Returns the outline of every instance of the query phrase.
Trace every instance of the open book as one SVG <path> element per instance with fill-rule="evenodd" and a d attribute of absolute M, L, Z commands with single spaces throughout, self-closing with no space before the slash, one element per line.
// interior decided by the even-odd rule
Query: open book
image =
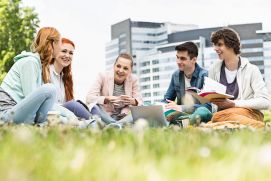
<path fill-rule="evenodd" d="M 233 98 L 234 96 L 225 93 L 226 91 L 226 86 L 207 77 L 205 77 L 205 80 L 204 85 L 202 90 L 200 90 L 194 87 L 187 88 L 186 91 L 192 95 L 195 98 L 202 104 L 203 104 L 207 103 L 211 101 L 211 99 L 225 98 L 225 99 L 229 98 Z"/>

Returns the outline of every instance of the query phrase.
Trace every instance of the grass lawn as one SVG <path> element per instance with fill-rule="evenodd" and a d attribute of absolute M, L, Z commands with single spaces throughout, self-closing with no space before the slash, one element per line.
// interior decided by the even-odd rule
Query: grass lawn
<path fill-rule="evenodd" d="M 154 180 L 154 181 L 165 180 L 270 180 L 271 176 L 271 131 L 258 130 L 212 131 L 203 131 L 193 128 L 176 131 L 172 129 L 149 129 L 144 131 L 140 130 L 121 130 L 92 131 L 88 129 L 82 130 L 66 127 L 42 128 L 27 126 L 2 126 L 0 129 L 0 180 L 102 180 Z"/>

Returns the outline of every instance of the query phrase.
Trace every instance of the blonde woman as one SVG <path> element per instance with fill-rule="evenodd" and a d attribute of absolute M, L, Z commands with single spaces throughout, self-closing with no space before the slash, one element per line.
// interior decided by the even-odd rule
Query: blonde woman
<path fill-rule="evenodd" d="M 115 62 L 113 71 L 109 72 L 100 73 L 96 81 L 89 91 L 86 100 L 87 104 L 96 103 L 98 104 L 100 109 L 99 113 L 103 121 L 108 124 L 113 123 L 132 123 L 133 121 L 131 114 L 129 114 L 130 110 L 130 106 L 137 106 L 142 105 L 142 99 L 139 90 L 138 84 L 138 80 L 136 76 L 132 74 L 133 62 L 132 56 L 126 53 L 122 53 L 117 57 Z"/>

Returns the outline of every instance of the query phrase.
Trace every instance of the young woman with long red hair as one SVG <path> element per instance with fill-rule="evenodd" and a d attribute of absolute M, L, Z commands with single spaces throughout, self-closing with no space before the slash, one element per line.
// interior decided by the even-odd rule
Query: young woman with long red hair
<path fill-rule="evenodd" d="M 57 104 L 62 106 L 66 108 L 75 114 L 78 118 L 82 118 L 86 120 L 90 119 L 91 114 L 83 104 L 78 102 L 74 100 L 73 81 L 72 74 L 72 70 L 71 63 L 73 59 L 73 56 L 75 48 L 75 44 L 70 40 L 66 38 L 62 38 L 62 41 L 61 50 L 54 60 L 52 60 L 50 64 L 50 82 L 54 84 L 56 86 L 57 92 L 56 96 L 57 98 Z"/>

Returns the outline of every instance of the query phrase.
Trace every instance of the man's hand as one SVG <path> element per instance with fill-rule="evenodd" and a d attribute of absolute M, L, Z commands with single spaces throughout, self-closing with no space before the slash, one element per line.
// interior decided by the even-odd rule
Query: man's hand
<path fill-rule="evenodd" d="M 136 99 L 126 95 L 121 95 L 120 98 L 123 104 L 126 105 L 131 105 L 136 106 L 138 104 L 136 100 Z"/>
<path fill-rule="evenodd" d="M 235 105 L 234 101 L 227 99 L 212 99 L 211 101 L 212 103 L 217 105 L 220 109 L 225 109 L 235 107 Z"/>
<path fill-rule="evenodd" d="M 166 101 L 169 103 L 165 105 L 165 108 L 168 109 L 172 109 L 177 111 L 182 112 L 181 106 L 176 104 L 175 102 L 167 99 Z"/>

